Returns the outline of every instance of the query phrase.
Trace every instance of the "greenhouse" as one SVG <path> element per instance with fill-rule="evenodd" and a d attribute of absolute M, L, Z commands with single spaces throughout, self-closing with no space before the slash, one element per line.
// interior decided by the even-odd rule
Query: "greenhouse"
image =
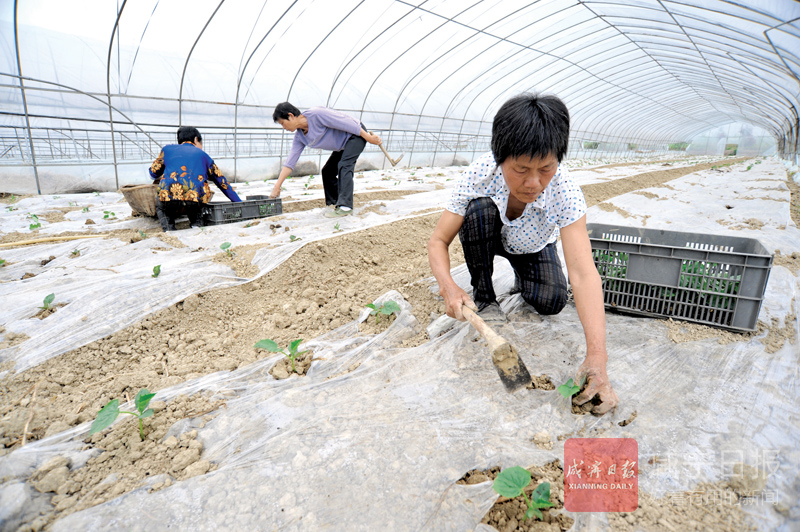
<path fill-rule="evenodd" d="M 171 530 L 781 531 L 800 530 L 800 296 L 800 3 L 793 0 L 566 0 L 512 1 L 394 0 L 225 2 L 6 0 L 0 11 L 0 531 Z M 599 475 L 600 456 L 619 464 Z"/>

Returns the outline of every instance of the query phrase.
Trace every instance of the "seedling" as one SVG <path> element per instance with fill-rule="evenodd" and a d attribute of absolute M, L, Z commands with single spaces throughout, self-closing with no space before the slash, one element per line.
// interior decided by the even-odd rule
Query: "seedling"
<path fill-rule="evenodd" d="M 54 293 L 51 293 L 44 298 L 43 302 L 43 306 L 39 307 L 40 309 L 44 310 L 48 310 L 52 308 L 51 304 L 54 301 L 55 297 Z"/>
<path fill-rule="evenodd" d="M 60 198 L 60 196 L 53 196 L 53 198 L 51 199 L 55 200 Z"/>
<path fill-rule="evenodd" d="M 140 236 L 142 239 L 146 239 L 147 238 L 147 234 L 141 230 L 138 230 L 138 232 Z"/>
<path fill-rule="evenodd" d="M 263 349 L 275 353 L 281 353 L 290 359 L 291 362 L 292 372 L 296 372 L 295 365 L 295 359 L 299 356 L 309 351 L 307 350 L 298 352 L 298 348 L 303 340 L 301 339 L 297 339 L 291 342 L 288 348 L 288 353 L 284 350 L 278 347 L 278 344 L 274 341 L 270 339 L 266 339 L 258 341 L 253 347 L 257 349 Z"/>
<path fill-rule="evenodd" d="M 9 201 L 13 203 L 14 202 L 18 199 L 18 196 L 12 194 L 9 200 Z"/>
<path fill-rule="evenodd" d="M 154 265 L 152 277 L 155 278 L 156 278 L 160 275 L 161 267 L 160 265 L 156 265 L 155 267 Z"/>
<path fill-rule="evenodd" d="M 232 258 L 234 255 L 232 251 L 230 250 L 231 244 L 230 242 L 224 242 L 224 243 L 220 245 L 220 247 L 228 256 Z"/>
<path fill-rule="evenodd" d="M 86 213 L 90 212 L 88 207 L 84 207 L 81 212 Z"/>
<path fill-rule="evenodd" d="M 6 265 L 6 261 L 4 259 L 0 259 L 0 267 L 4 267 Z"/>
<path fill-rule="evenodd" d="M 150 393 L 145 387 L 137 393 L 134 402 L 139 413 L 119 410 L 119 399 L 115 399 L 106 404 L 99 412 L 90 429 L 89 435 L 92 435 L 103 430 L 112 424 L 119 414 L 127 414 L 137 417 L 139 421 L 139 430 L 141 441 L 144 441 L 143 424 L 142 420 L 153 415 L 154 411 L 148 407 L 150 401 L 155 395 L 155 393 Z"/>
<path fill-rule="evenodd" d="M 17 210 L 19 209 L 17 207 L 9 206 L 5 208 L 10 212 Z"/>
<path fill-rule="evenodd" d="M 76 256 L 74 257 L 80 256 L 81 252 L 80 249 L 75 248 L 71 253 L 72 256 Z"/>
<path fill-rule="evenodd" d="M 34 222 L 29 225 L 29 229 L 32 230 L 39 229 L 41 226 L 38 216 L 34 214 L 31 214 L 27 216 Z"/>
<path fill-rule="evenodd" d="M 294 235 L 290 235 L 290 242 L 293 242 L 298 241 L 302 239 L 301 237 L 298 237 Z"/>
<path fill-rule="evenodd" d="M 396 312 L 400 312 L 401 308 L 399 304 L 394 301 L 390 300 L 385 303 L 379 307 L 376 307 L 372 302 L 364 306 L 371 308 L 370 315 L 376 315 L 376 324 L 379 323 L 379 319 L 381 314 L 386 315 L 390 315 Z"/>
<path fill-rule="evenodd" d="M 72 201 L 70 201 L 68 205 L 72 207 L 77 206 L 77 203 Z"/>
<path fill-rule="evenodd" d="M 583 385 L 587 377 L 584 377 L 580 385 L 575 385 L 572 378 L 568 379 L 567 383 L 558 386 L 557 391 L 564 397 L 568 399 L 578 393 Z"/>
<path fill-rule="evenodd" d="M 96 196 L 100 196 L 101 195 L 99 191 L 95 191 L 94 193 Z"/>
<path fill-rule="evenodd" d="M 530 519 L 535 516 L 539 519 L 544 519 L 540 510 L 554 506 L 550 501 L 550 483 L 544 482 L 538 486 L 531 494 L 531 499 L 528 498 L 524 490 L 531 482 L 531 475 L 527 470 L 519 466 L 515 466 L 504 470 L 497 476 L 493 484 L 493 490 L 502 496 L 509 498 L 515 498 L 521 494 L 524 498 L 528 508 L 525 515 L 526 520 Z"/>
<path fill-rule="evenodd" d="M 753 165 L 752 164 L 750 165 L 746 168 L 746 171 L 748 171 L 752 169 Z"/>
<path fill-rule="evenodd" d="M 111 211 L 103 211 L 104 213 L 104 219 L 114 219 L 115 217 L 115 213 Z"/>
<path fill-rule="evenodd" d="M 334 226 L 334 233 L 342 232 L 344 230 L 340 228 L 340 224 L 338 221 Z"/>

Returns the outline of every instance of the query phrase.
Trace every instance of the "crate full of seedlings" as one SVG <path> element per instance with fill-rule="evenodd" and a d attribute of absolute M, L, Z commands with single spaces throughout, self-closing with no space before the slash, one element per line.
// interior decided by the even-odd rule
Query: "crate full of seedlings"
<path fill-rule="evenodd" d="M 240 202 L 228 202 L 210 203 L 203 206 L 203 221 L 204 225 L 217 225 L 273 216 L 282 214 L 282 202 L 280 198 L 271 199 L 267 196 L 248 196 L 247 199 Z"/>
<path fill-rule="evenodd" d="M 754 331 L 770 273 L 773 257 L 757 239 L 596 224 L 587 224 L 594 262 L 602 279 L 605 306 L 621 312 L 658 317 L 668 317 L 741 332 Z"/>

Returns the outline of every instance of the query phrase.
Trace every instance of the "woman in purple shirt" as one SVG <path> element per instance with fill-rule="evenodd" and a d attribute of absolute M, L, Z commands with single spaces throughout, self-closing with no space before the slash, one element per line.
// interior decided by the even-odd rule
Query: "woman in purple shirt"
<path fill-rule="evenodd" d="M 289 102 L 277 104 L 272 119 L 286 130 L 295 133 L 291 149 L 270 197 L 275 198 L 279 197 L 282 184 L 294 168 L 305 146 L 328 150 L 333 152 L 321 170 L 326 204 L 335 208 L 327 210 L 324 215 L 328 217 L 346 216 L 352 213 L 353 203 L 353 175 L 356 162 L 367 142 L 378 145 L 382 143 L 379 137 L 368 132 L 364 126 L 356 119 L 338 111 L 323 107 L 314 107 L 303 113 Z"/>

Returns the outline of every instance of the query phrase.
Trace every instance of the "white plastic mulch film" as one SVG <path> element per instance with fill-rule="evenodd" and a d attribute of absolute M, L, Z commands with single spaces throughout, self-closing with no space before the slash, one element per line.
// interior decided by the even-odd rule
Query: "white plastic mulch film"
<path fill-rule="evenodd" d="M 797 476 L 798 356 L 799 279 L 789 268 L 773 265 L 759 320 L 792 328 L 794 339 L 772 353 L 765 348 L 764 334 L 723 345 L 713 338 L 674 344 L 665 326 L 652 320 L 608 313 L 609 374 L 622 402 L 616 411 L 601 418 L 572 415 L 566 400 L 555 392 L 524 390 L 509 395 L 498 378 L 485 345 L 466 324 L 418 323 L 400 294 L 390 290 L 376 302 L 399 301 L 403 311 L 383 334 L 360 337 L 355 321 L 304 344 L 318 359 L 305 376 L 276 381 L 268 372 L 280 354 L 231 372 L 214 373 L 159 391 L 155 399 L 165 401 L 199 392 L 228 403 L 209 423 L 184 420 L 169 432 L 176 435 L 194 426 L 203 445 L 203 458 L 217 464 L 216 470 L 149 494 L 148 487 L 164 479 L 156 478 L 136 490 L 53 522 L 53 530 L 263 529 L 304 530 L 489 530 L 479 521 L 497 498 L 489 482 L 469 486 L 455 484 L 471 468 L 540 464 L 563 458 L 562 436 L 635 437 L 639 447 L 641 489 L 655 498 L 693 490 L 699 482 L 723 481 L 730 472 L 722 460 L 747 463 L 768 472 L 764 493 L 788 510 L 779 513 L 765 496 L 742 508 L 760 530 L 794 531 L 800 523 Z M 748 170 L 747 163 L 689 174 L 668 184 L 609 199 L 613 209 L 591 208 L 587 216 L 594 222 L 758 238 L 768 250 L 796 251 L 800 233 L 790 216 L 782 162 L 768 159 Z M 558 384 L 571 376 L 583 358 L 584 338 L 573 304 L 557 316 L 539 316 L 516 295 L 507 295 L 514 277 L 507 263 L 498 258 L 495 283 L 511 322 L 499 330 L 518 350 L 533 375 L 547 374 Z M 51 495 L 38 493 L 26 480 L 34 470 L 55 456 L 67 457 L 77 468 L 96 452 L 84 445 L 88 423 L 29 444 L 0 459 L 2 518 L 10 527 L 38 511 Z M 281 222 L 298 228 L 304 242 L 267 247 L 254 260 L 263 274 L 303 243 L 330 236 L 329 226 L 319 227 L 320 209 L 289 214 Z M 410 214 L 445 200 L 450 188 L 428 191 L 386 203 L 386 212 Z M 640 167 L 572 171 L 582 186 L 644 169 Z M 202 254 L 194 262 L 181 264 L 184 248 L 159 251 L 174 267 L 209 268 L 211 264 Z M 573 514 L 575 531 L 605 530 L 603 514 Z M 427 326 L 433 339 L 416 348 L 403 347 L 403 341 Z M 347 221 L 356 229 L 384 222 L 375 212 L 361 218 L 358 213 Z M 212 238 L 240 235 L 242 224 L 214 227 Z M 188 229 L 175 235 L 193 246 L 208 235 Z M 556 445 L 548 451 L 537 447 L 533 437 L 544 430 Z M 468 288 L 468 275 L 463 265 L 453 271 L 457 283 Z M 129 288 L 99 278 L 97 282 L 115 294 Z M 758 231 L 746 224 L 758 212 L 764 225 Z M 220 286 L 245 281 L 218 273 Z M 271 239 L 263 228 L 245 239 Z M 75 322 L 77 327 L 95 334 L 97 325 Z M 459 173 L 457 169 L 435 169 L 446 176 Z M 620 426 L 636 410 L 635 422 Z M 142 285 L 143 273 L 131 272 Z M 662 462 L 644 466 L 655 456 Z M 103 248 L 92 260 L 102 261 Z M 365 178 L 379 180 L 379 171 Z"/>
<path fill-rule="evenodd" d="M 163 144 L 173 142 L 177 124 L 198 126 L 205 135 L 205 148 L 235 180 L 247 180 L 277 172 L 291 139 L 271 122 L 274 105 L 287 99 L 302 109 L 323 104 L 351 113 L 382 135 L 388 147 L 407 154 L 403 165 L 448 165 L 457 157 L 469 160 L 488 147 L 492 117 L 502 102 L 517 93 L 530 90 L 558 94 L 572 114 L 572 157 L 640 155 L 687 149 L 702 155 L 738 150 L 748 156 L 777 153 L 798 163 L 798 81 L 800 74 L 800 4 L 792 0 L 730 2 L 723 0 L 547 0 L 543 1 L 373 0 L 284 0 L 253 2 L 202 0 L 186 4 L 153 0 L 122 1 L 88 0 L 79 5 L 51 0 L 8 0 L 0 8 L 0 191 L 46 193 L 115 190 L 121 185 L 146 181 L 146 168 Z M 386 164 L 376 146 L 369 146 L 365 155 L 381 166 Z M 720 134 L 718 128 L 736 125 L 737 132 Z"/>

